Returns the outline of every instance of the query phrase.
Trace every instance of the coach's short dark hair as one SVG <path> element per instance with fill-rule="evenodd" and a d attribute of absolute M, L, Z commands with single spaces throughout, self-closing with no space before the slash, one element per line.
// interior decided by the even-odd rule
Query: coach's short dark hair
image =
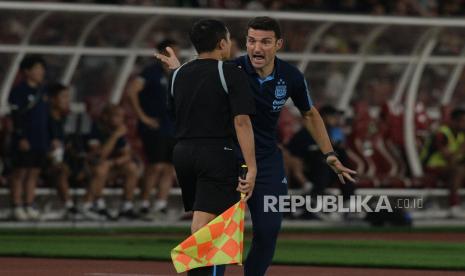
<path fill-rule="evenodd" d="M 217 20 L 211 19 L 205 19 L 196 22 L 193 26 L 190 32 L 190 39 L 195 48 L 198 53 L 210 52 L 216 49 L 219 43 L 223 39 L 227 39 L 228 30 L 223 22 Z"/>
<path fill-rule="evenodd" d="M 30 55 L 32 56 L 27 56 L 21 61 L 20 65 L 20 69 L 23 70 L 28 70 L 30 69 L 37 64 L 42 64 L 45 68 L 46 64 L 45 61 L 41 56 L 35 55 Z"/>
<path fill-rule="evenodd" d="M 156 48 L 159 53 L 164 52 L 165 52 L 166 47 L 170 47 L 177 46 L 178 44 L 175 40 L 171 39 L 165 39 L 158 43 L 156 47 Z"/>
<path fill-rule="evenodd" d="M 52 98 L 57 96 L 63 91 L 67 89 L 68 87 L 64 85 L 63 84 L 58 82 L 54 82 L 49 85 L 47 90 L 48 92 L 48 96 Z"/>
<path fill-rule="evenodd" d="M 273 31 L 274 32 L 277 39 L 281 39 L 281 29 L 279 24 L 278 21 L 270 17 L 264 16 L 262 17 L 256 17 L 249 21 L 247 30 L 251 28 L 257 30 Z"/>
<path fill-rule="evenodd" d="M 458 108 L 454 109 L 451 113 L 450 118 L 451 116 L 451 120 L 456 121 L 460 119 L 464 116 L 465 116 L 465 109 L 461 108 Z"/>

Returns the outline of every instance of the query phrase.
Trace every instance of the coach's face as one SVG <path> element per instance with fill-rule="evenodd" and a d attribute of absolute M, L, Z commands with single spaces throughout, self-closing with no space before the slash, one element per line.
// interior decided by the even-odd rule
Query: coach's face
<path fill-rule="evenodd" d="M 249 27 L 247 36 L 246 41 L 247 52 L 252 64 L 255 69 L 261 70 L 274 65 L 274 60 L 276 53 L 282 47 L 283 39 L 277 39 L 274 31 L 262 30 L 258 30 L 250 28 Z"/>

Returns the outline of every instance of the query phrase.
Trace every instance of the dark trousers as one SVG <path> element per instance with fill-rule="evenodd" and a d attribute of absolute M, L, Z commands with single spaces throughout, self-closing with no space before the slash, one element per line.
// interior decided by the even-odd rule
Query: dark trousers
<path fill-rule="evenodd" d="M 264 205 L 265 196 L 274 196 L 287 195 L 287 180 L 285 174 L 282 153 L 278 150 L 272 154 L 264 158 L 257 157 L 257 176 L 255 186 L 252 197 L 247 202 L 251 215 L 253 227 L 253 234 L 252 243 L 244 263 L 244 276 L 261 276 L 265 274 L 272 261 L 274 255 L 276 244 L 282 221 L 282 213 L 276 212 L 265 212 Z M 225 272 L 225 266 L 217 266 L 216 273 L 214 276 L 223 276 Z"/>
<path fill-rule="evenodd" d="M 187 274 L 189 276 L 217 276 L 216 269 L 214 266 L 212 267 L 203 267 L 195 269 L 189 270 Z"/>
<path fill-rule="evenodd" d="M 244 276 L 260 276 L 265 275 L 267 269 L 271 263 L 274 255 L 276 244 L 282 221 L 282 214 L 278 212 L 265 212 L 264 205 L 264 196 L 278 196 L 287 194 L 287 180 L 285 174 L 282 155 L 280 151 L 277 151 L 270 156 L 262 159 L 257 158 L 258 173 L 254 190 L 252 197 L 248 200 L 248 205 L 251 215 L 253 227 L 253 237 L 251 246 L 244 264 Z"/>

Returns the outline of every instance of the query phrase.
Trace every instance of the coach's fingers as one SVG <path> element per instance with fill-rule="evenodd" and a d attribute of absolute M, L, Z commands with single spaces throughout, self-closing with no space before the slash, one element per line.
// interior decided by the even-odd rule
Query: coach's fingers
<path fill-rule="evenodd" d="M 166 52 L 170 55 L 168 56 L 171 57 L 176 56 L 174 50 L 170 47 L 169 46 L 165 48 Z"/>
<path fill-rule="evenodd" d="M 351 174 L 357 174 L 357 172 L 344 166 L 343 164 L 338 161 L 335 162 L 331 164 L 330 164 L 337 173 L 340 173 L 345 172 Z"/>
<path fill-rule="evenodd" d="M 341 170 L 341 171 L 349 174 L 356 174 L 358 173 L 354 170 L 350 169 L 346 167 L 342 167 Z"/>
<path fill-rule="evenodd" d="M 154 56 L 157 60 L 158 59 L 164 63 L 168 63 L 169 59 L 168 57 L 162 54 L 156 53 L 155 52 Z"/>
<path fill-rule="evenodd" d="M 346 172 L 341 172 L 337 174 L 338 177 L 340 182 L 343 184 L 347 183 L 346 182 L 345 178 L 346 179 L 354 183 L 357 181 L 351 176 L 352 175 Z"/>
<path fill-rule="evenodd" d="M 343 178 L 347 179 L 352 182 L 356 182 L 356 180 L 351 176 L 357 174 L 357 172 L 348 168 L 344 166 L 340 166 L 342 167 L 338 168 L 339 175 L 342 175 Z"/>
<path fill-rule="evenodd" d="M 356 181 L 352 176 L 351 174 L 346 172 L 342 172 L 343 177 L 347 179 L 352 182 L 356 182 Z"/>
<path fill-rule="evenodd" d="M 174 51 L 171 47 L 166 47 L 165 49 L 168 54 L 167 56 L 167 60 L 166 64 L 168 65 L 169 69 L 171 69 L 173 70 L 180 67 L 181 65 L 179 60 L 176 55 Z"/>

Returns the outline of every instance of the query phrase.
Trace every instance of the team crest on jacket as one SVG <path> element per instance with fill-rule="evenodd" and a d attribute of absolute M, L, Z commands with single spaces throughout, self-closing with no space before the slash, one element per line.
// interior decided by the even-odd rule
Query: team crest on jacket
<path fill-rule="evenodd" d="M 282 99 L 286 97 L 287 91 L 287 87 L 285 82 L 281 79 L 280 78 L 276 85 L 275 91 L 275 95 L 276 99 Z"/>

